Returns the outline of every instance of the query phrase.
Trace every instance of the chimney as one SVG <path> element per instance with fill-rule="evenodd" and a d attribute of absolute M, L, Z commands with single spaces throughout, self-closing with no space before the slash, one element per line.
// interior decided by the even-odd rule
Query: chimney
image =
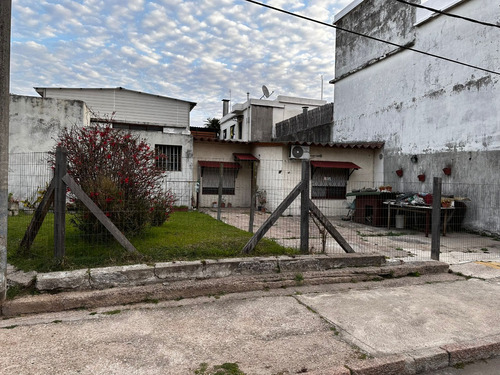
<path fill-rule="evenodd" d="M 229 104 L 230 100 L 226 99 L 224 99 L 222 100 L 223 104 L 223 111 L 222 115 L 223 117 L 228 114 L 229 110 Z"/>
<path fill-rule="evenodd" d="M 303 119 L 303 128 L 306 129 L 308 128 L 308 108 L 310 107 L 305 106 L 301 108 L 304 110 L 303 111 L 302 115 Z"/>

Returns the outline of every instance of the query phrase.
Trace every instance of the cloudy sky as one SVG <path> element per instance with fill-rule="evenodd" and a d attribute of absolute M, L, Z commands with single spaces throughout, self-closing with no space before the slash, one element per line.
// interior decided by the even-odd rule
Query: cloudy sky
<path fill-rule="evenodd" d="M 247 91 L 253 99 L 262 97 L 262 84 L 275 92 L 271 98 L 284 95 L 320 98 L 322 77 L 324 84 L 323 98 L 333 102 L 333 87 L 327 82 L 334 77 L 334 29 L 283 14 L 240 0 L 13 0 L 12 17 L 11 93 L 36 96 L 34 86 L 63 87 L 120 87 L 191 101 L 198 103 L 191 115 L 191 126 L 201 126 L 207 117 L 221 117 L 222 99 L 231 99 L 233 104 L 245 101 Z M 265 3 L 331 24 L 335 15 L 352 0 L 264 0 Z"/>

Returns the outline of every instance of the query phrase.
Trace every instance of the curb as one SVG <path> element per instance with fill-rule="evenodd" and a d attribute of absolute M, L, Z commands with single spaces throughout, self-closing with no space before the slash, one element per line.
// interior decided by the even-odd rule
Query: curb
<path fill-rule="evenodd" d="M 194 279 L 198 280 L 243 275 L 257 275 L 293 272 L 323 271 L 353 267 L 381 266 L 385 264 L 385 257 L 375 254 L 341 254 L 329 256 L 325 255 L 315 256 L 306 255 L 293 257 L 284 256 L 274 257 L 237 258 L 214 260 L 166 262 L 152 265 L 141 264 L 100 268 L 75 270 L 36 274 L 31 277 L 36 277 L 35 288 L 38 292 L 59 292 L 93 290 L 99 290 L 111 288 L 137 286 L 156 284 Z"/>
<path fill-rule="evenodd" d="M 270 272 L 262 272 L 262 269 L 271 270 L 267 265 L 262 268 L 253 267 L 261 263 L 262 259 L 253 260 L 247 268 L 249 260 L 212 261 L 205 264 L 198 262 L 185 262 L 180 264 L 181 270 L 168 278 L 156 279 L 153 284 L 150 271 L 145 273 L 142 265 L 122 267 L 113 267 L 109 269 L 97 269 L 98 273 L 107 270 L 108 282 L 102 284 L 107 288 L 62 290 L 58 288 L 81 285 L 79 281 L 74 283 L 80 276 L 88 278 L 86 270 L 72 271 L 75 278 L 67 277 L 67 272 L 45 274 L 47 278 L 44 282 L 55 289 L 45 289 L 46 293 L 30 296 L 25 296 L 5 301 L 1 309 L 1 315 L 7 317 L 29 314 L 63 311 L 81 308 L 93 308 L 144 302 L 146 300 L 171 300 L 229 293 L 256 291 L 298 286 L 373 281 L 419 275 L 444 273 L 448 271 L 448 264 L 439 262 L 414 262 L 406 264 L 359 267 L 361 256 L 343 258 L 327 257 L 291 258 L 278 272 L 274 269 Z M 337 267 L 339 263 L 348 264 L 347 258 L 356 261 L 357 267 L 340 267 L 323 270 L 310 270 L 307 265 L 322 264 Z M 199 269 L 218 269 L 217 277 L 199 277 Z M 184 263 L 189 263 L 188 269 L 194 272 L 186 273 Z M 384 259 L 378 257 L 368 257 L 369 261 Z M 228 274 L 227 269 L 240 270 L 232 274 Z M 177 267 L 178 263 L 171 265 Z"/>
<path fill-rule="evenodd" d="M 445 345 L 438 347 L 419 350 L 414 352 L 395 355 L 390 355 L 362 361 L 360 360 L 346 364 L 345 367 L 350 371 L 345 374 L 354 375 L 410 375 L 423 374 L 428 372 L 462 364 L 466 364 L 480 360 L 485 360 L 500 356 L 500 335 L 496 335 L 486 339 L 470 341 L 459 343 Z M 339 368 L 334 368 L 328 374 L 343 374 Z"/>

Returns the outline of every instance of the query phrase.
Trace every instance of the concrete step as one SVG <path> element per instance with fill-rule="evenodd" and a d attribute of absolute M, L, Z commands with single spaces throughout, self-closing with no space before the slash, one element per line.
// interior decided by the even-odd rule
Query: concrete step
<path fill-rule="evenodd" d="M 5 302 L 2 307 L 2 316 L 8 316 L 61 311 L 82 308 L 92 308 L 142 302 L 146 300 L 170 300 L 220 294 L 326 284 L 352 283 L 372 281 L 381 281 L 406 277 L 438 274 L 448 272 L 448 264 L 434 261 L 399 263 L 386 263 L 384 257 L 371 254 L 342 254 L 338 256 L 310 256 L 267 258 L 246 258 L 199 262 L 179 262 L 152 266 L 140 265 L 44 274 L 38 274 L 36 282 L 37 295 L 21 296 Z"/>

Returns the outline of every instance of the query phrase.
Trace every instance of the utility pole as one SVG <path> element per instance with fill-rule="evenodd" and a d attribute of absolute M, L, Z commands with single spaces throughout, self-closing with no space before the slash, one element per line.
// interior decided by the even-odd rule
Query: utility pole
<path fill-rule="evenodd" d="M 11 12 L 12 4 L 11 0 L 1 0 L 0 3 L 0 307 L 6 298 L 7 284 L 7 230 L 8 208 L 8 163 L 9 155 L 8 151 L 9 147 L 9 115 L 10 93 L 9 85 L 10 77 L 10 48 L 11 26 Z"/>

